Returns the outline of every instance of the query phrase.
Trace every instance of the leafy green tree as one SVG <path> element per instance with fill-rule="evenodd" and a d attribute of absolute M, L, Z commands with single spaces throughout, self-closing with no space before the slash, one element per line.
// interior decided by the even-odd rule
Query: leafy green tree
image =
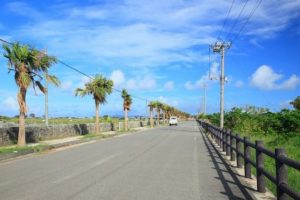
<path fill-rule="evenodd" d="M 106 99 L 108 94 L 111 94 L 113 86 L 113 82 L 112 80 L 108 80 L 101 75 L 96 75 L 94 79 L 91 81 L 85 84 L 84 88 L 77 88 L 75 91 L 75 95 L 78 96 L 92 95 L 94 99 L 95 103 L 96 110 L 95 113 L 96 121 L 95 128 L 96 130 L 94 131 L 98 134 L 100 132 L 99 117 L 99 110 L 100 104 L 102 104 L 106 103 Z"/>
<path fill-rule="evenodd" d="M 36 86 L 44 93 L 48 91 L 43 86 L 41 82 L 43 74 L 48 74 L 48 70 L 52 64 L 56 63 L 56 58 L 52 56 L 48 56 L 47 54 L 37 50 L 31 47 L 26 45 L 22 45 L 18 43 L 15 43 L 11 45 L 3 45 L 4 52 L 4 56 L 8 61 L 8 68 L 9 72 L 13 71 L 16 84 L 19 88 L 19 91 L 17 97 L 19 105 L 19 123 L 18 142 L 18 146 L 23 146 L 26 144 L 25 125 L 25 118 L 27 111 L 26 101 L 26 97 L 27 91 L 31 84 L 35 90 Z M 59 85 L 59 80 L 55 76 L 47 75 L 46 78 L 49 82 L 55 85 Z"/>
<path fill-rule="evenodd" d="M 121 95 L 123 99 L 123 106 L 124 112 L 125 126 L 125 130 L 128 130 L 128 111 L 129 111 L 131 107 L 132 101 L 131 95 L 129 95 L 127 91 L 125 90 L 127 89 L 123 89 L 122 91 L 122 95 Z"/>
<path fill-rule="evenodd" d="M 292 104 L 293 106 L 296 110 L 300 110 L 300 96 L 298 96 L 294 101 L 290 102 L 291 106 Z"/>

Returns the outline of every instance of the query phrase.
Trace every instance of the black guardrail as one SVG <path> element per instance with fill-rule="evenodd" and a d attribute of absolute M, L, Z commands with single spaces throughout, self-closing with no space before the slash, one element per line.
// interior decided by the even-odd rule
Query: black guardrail
<path fill-rule="evenodd" d="M 288 173 L 287 167 L 293 168 L 300 171 L 300 162 L 292 159 L 288 158 L 286 154 L 285 149 L 279 148 L 275 148 L 275 153 L 265 148 L 263 142 L 258 140 L 254 143 L 250 141 L 249 137 L 241 137 L 237 134 L 233 134 L 230 130 L 226 130 L 202 121 L 198 121 L 199 125 L 203 127 L 206 131 L 206 132 L 210 134 L 212 139 L 216 142 L 223 151 L 226 152 L 226 156 L 230 156 L 230 161 L 236 161 L 237 165 L 237 168 L 244 168 L 245 176 L 247 178 L 251 178 L 251 166 L 255 167 L 256 171 L 257 187 L 257 191 L 262 193 L 266 192 L 265 177 L 275 184 L 277 189 L 277 200 L 288 200 L 290 196 L 295 199 L 300 199 L 300 193 L 294 190 L 289 186 L 287 181 Z M 274 176 L 264 168 L 264 156 L 266 155 L 273 158 L 276 165 L 275 169 L 276 175 Z M 251 160 L 251 148 L 255 149 L 256 155 L 256 161 Z M 244 148 L 242 149 L 242 144 Z"/>

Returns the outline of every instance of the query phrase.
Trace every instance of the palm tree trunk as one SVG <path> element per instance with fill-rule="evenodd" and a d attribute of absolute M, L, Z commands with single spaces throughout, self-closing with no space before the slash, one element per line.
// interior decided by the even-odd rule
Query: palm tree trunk
<path fill-rule="evenodd" d="M 128 115 L 127 117 L 128 113 L 127 115 L 128 110 L 126 109 L 125 108 L 124 113 L 125 117 L 124 115 L 125 125 L 125 131 L 129 130 L 128 129 Z"/>
<path fill-rule="evenodd" d="M 163 121 L 164 125 L 166 121 L 165 119 L 166 115 L 164 110 L 163 113 Z"/>
<path fill-rule="evenodd" d="M 95 130 L 96 134 L 99 134 L 100 132 L 99 117 L 99 102 L 96 101 L 95 103 L 96 105 L 96 117 Z"/>
<path fill-rule="evenodd" d="M 18 141 L 17 145 L 20 146 L 25 146 L 26 144 L 25 126 L 25 122 L 26 106 L 26 89 L 24 88 L 20 88 L 20 90 L 18 94 L 18 100 L 20 112 L 19 113 L 19 126 L 18 137 Z"/>
<path fill-rule="evenodd" d="M 157 124 L 159 125 L 160 124 L 159 119 L 160 121 L 160 111 L 161 110 L 157 109 Z"/>
<path fill-rule="evenodd" d="M 153 128 L 153 116 L 152 115 L 153 111 L 150 107 L 150 127 Z"/>

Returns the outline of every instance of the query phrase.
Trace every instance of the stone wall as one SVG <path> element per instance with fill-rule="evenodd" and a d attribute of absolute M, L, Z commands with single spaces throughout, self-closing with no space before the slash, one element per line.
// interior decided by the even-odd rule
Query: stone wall
<path fill-rule="evenodd" d="M 26 126 L 26 141 L 27 143 L 40 141 L 41 140 L 54 139 L 67 137 L 80 135 L 84 135 L 90 133 L 95 133 L 95 124 L 91 123 L 92 124 L 71 124 L 55 125 L 51 125 L 47 127 L 43 125 Z M 0 130 L 0 146 L 12 144 L 16 143 L 18 134 L 18 127 L 2 127 Z M 100 123 L 100 128 L 102 132 L 111 131 L 120 131 L 124 129 L 124 122 L 118 122 L 116 123 Z M 148 124 L 144 121 L 129 121 L 129 128 L 133 128 L 146 126 Z"/>

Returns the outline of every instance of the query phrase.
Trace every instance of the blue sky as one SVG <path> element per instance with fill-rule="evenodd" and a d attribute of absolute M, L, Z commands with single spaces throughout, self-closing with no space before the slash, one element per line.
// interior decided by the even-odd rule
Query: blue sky
<path fill-rule="evenodd" d="M 51 1 L 14 1 L 2 0 L 0 11 L 0 37 L 10 41 L 19 41 L 47 51 L 67 63 L 90 75 L 101 74 L 114 80 L 116 89 L 127 88 L 130 94 L 153 100 L 159 100 L 190 113 L 200 112 L 204 84 L 208 84 L 207 95 L 207 111 L 211 113 L 219 111 L 219 82 L 208 80 L 209 71 L 214 76 L 219 76 L 219 55 L 211 55 L 211 63 L 209 63 L 208 45 L 216 41 L 232 1 L 202 0 L 169 0 L 165 1 L 127 0 L 121 1 L 107 0 L 65 1 L 61 0 Z M 300 0 L 271 0 L 263 1 L 252 17 L 242 33 L 233 43 L 225 58 L 225 73 L 228 79 L 225 89 L 225 107 L 228 111 L 234 106 L 252 105 L 266 107 L 274 111 L 290 107 L 287 103 L 300 94 L 300 50 L 300 20 Z M 58 88 L 50 87 L 49 108 L 50 116 L 94 116 L 94 104 L 91 97 L 74 97 L 74 88 L 81 87 L 89 79 L 57 63 L 50 71 L 61 79 L 62 85 Z M 18 105 L 16 99 L 17 88 L 12 74 L 7 74 L 7 61 L 0 55 L 0 115 L 18 115 Z M 235 37 L 257 1 L 249 0 L 236 25 L 228 35 L 245 1 L 236 0 L 221 35 L 221 39 L 230 39 Z M 120 93 L 114 92 L 109 96 L 107 104 L 101 107 L 100 114 L 117 115 L 123 114 Z M 40 92 L 36 95 L 31 88 L 27 98 L 29 112 L 42 116 L 44 111 L 44 97 Z M 134 98 L 131 115 L 146 115 L 146 102 Z"/>

